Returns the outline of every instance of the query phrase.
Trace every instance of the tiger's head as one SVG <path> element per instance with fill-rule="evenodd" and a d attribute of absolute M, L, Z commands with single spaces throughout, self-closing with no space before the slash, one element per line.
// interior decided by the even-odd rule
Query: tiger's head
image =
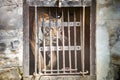
<path fill-rule="evenodd" d="M 58 27 L 54 26 L 52 27 L 45 27 L 44 32 L 44 37 L 46 42 L 50 43 L 50 38 L 52 43 L 52 44 L 56 44 L 57 42 L 57 38 L 59 42 L 60 41 L 62 44 L 63 40 L 66 41 L 68 39 L 62 34 L 63 32 L 61 28 L 62 27 Z M 64 40 L 63 38 L 64 36 Z"/>
<path fill-rule="evenodd" d="M 42 25 L 41 30 L 42 28 L 41 32 L 42 31 L 44 38 L 48 46 L 51 40 L 52 44 L 56 44 L 57 43 L 57 39 L 59 43 L 59 40 L 62 44 L 64 42 L 62 41 L 67 41 L 67 37 L 64 35 L 63 34 L 62 27 L 58 25 L 59 26 L 54 25 L 57 23 L 57 24 L 61 24 L 62 20 L 61 18 L 61 14 L 56 15 L 56 14 L 55 12 L 52 16 L 53 11 L 50 16 L 49 13 L 46 13 L 39 15 L 39 21 L 45 25 Z M 45 22 L 47 24 L 51 24 L 51 26 L 47 25 L 46 27 Z"/>

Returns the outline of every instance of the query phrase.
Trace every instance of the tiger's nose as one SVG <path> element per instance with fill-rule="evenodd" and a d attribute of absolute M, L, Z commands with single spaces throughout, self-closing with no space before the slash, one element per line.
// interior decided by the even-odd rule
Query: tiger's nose
<path fill-rule="evenodd" d="M 53 33 L 52 36 L 55 37 L 56 37 L 56 33 Z"/>

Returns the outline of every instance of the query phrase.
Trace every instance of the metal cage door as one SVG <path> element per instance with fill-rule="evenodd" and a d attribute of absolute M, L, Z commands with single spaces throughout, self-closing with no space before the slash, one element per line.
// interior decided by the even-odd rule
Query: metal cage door
<path fill-rule="evenodd" d="M 78 1 L 64 1 L 62 2 L 61 0 L 48 2 L 48 6 L 45 1 L 36 1 L 30 0 L 26 6 L 29 10 L 28 11 L 29 14 L 26 20 L 26 23 L 24 23 L 24 26 L 27 22 L 28 33 L 25 35 L 29 36 L 27 40 L 28 40 L 29 45 L 27 44 L 29 46 L 29 50 L 26 55 L 29 59 L 24 58 L 26 62 L 24 63 L 25 65 L 28 60 L 29 66 L 27 70 L 26 69 L 24 74 L 33 75 L 43 76 L 68 75 L 72 75 L 87 76 L 94 75 L 96 71 L 90 71 L 94 68 L 94 65 L 92 65 L 95 61 L 95 52 L 93 51 L 94 45 L 92 41 L 94 37 L 93 33 L 96 33 L 92 30 L 93 21 L 91 21 L 94 14 L 92 12 L 92 6 L 91 1 L 82 0 Z M 26 52 L 26 50 L 24 47 L 24 52 Z M 24 37 L 25 41 L 26 43 L 26 37 L 25 39 Z M 26 31 L 23 32 L 26 33 Z M 26 67 L 26 65 L 23 66 Z"/>

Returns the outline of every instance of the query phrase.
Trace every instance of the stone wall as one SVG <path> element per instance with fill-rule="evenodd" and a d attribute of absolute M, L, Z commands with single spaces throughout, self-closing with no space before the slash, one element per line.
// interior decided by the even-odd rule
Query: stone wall
<path fill-rule="evenodd" d="M 97 67 L 96 65 L 97 71 L 97 80 L 117 80 L 119 79 L 120 65 L 120 0 L 96 0 L 97 2 L 96 25 L 96 59 Z M 22 73 L 20 69 L 21 69 L 23 57 L 23 35 L 22 28 L 23 30 L 22 17 L 22 0 L 0 0 L 0 80 L 20 80 L 21 76 Z"/>
<path fill-rule="evenodd" d="M 21 65 L 22 67 L 22 59 L 23 61 L 22 57 L 23 53 L 22 47 L 23 49 L 22 42 L 23 42 L 22 37 L 23 33 L 22 31 L 23 27 L 22 20 L 22 0 L 0 0 L 0 80 L 18 80 L 20 79 L 18 70 Z"/>
<path fill-rule="evenodd" d="M 120 44 L 119 46 L 120 42 L 120 0 L 97 0 L 97 23 L 96 30 L 97 28 L 96 33 L 97 33 L 96 36 L 97 41 L 96 46 L 97 52 L 96 50 L 97 60 L 97 80 L 117 80 L 119 79 L 117 75 L 119 75 L 118 72 L 119 72 L 120 58 Z"/>

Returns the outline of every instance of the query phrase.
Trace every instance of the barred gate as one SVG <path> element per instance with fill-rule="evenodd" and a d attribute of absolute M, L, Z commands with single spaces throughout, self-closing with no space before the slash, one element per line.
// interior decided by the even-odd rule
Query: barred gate
<path fill-rule="evenodd" d="M 95 76 L 95 17 L 95 11 L 95 7 L 93 3 L 95 3 L 95 1 L 87 0 L 72 0 L 74 1 L 64 0 L 28 0 L 24 1 L 24 76 L 36 75 L 43 76 L 68 75 L 87 76 L 92 77 L 90 76 Z M 85 80 L 89 80 L 89 77 L 88 79 Z"/>

